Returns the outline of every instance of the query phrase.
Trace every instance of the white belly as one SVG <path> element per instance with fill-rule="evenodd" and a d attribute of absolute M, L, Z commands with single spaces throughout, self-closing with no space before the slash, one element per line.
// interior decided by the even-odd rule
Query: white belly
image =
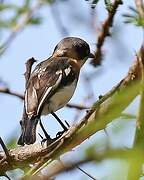
<path fill-rule="evenodd" d="M 42 115 L 46 115 L 51 112 L 54 112 L 63 107 L 67 104 L 73 95 L 75 90 L 77 81 L 75 81 L 69 86 L 67 86 L 56 93 L 50 98 L 48 104 L 43 108 Z"/>

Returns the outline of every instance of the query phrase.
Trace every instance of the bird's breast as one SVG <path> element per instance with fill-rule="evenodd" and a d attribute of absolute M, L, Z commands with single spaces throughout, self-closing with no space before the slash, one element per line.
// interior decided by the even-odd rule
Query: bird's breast
<path fill-rule="evenodd" d="M 54 112 L 63 107 L 67 104 L 73 95 L 76 88 L 77 81 L 76 79 L 73 83 L 60 89 L 59 90 L 59 91 L 54 94 L 48 101 L 47 103 L 46 101 L 46 104 L 43 109 L 42 114 L 45 115 L 51 112 Z"/>

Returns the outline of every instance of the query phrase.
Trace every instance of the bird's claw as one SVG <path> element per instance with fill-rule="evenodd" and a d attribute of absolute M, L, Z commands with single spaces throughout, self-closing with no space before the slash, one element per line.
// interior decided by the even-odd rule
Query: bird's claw
<path fill-rule="evenodd" d="M 42 139 L 41 144 L 42 148 L 44 145 L 44 143 L 48 140 L 46 139 Z"/>
<path fill-rule="evenodd" d="M 62 136 L 67 130 L 68 132 L 68 129 L 64 129 L 66 130 L 60 131 L 56 134 L 56 138 L 58 138 Z"/>
<path fill-rule="evenodd" d="M 41 146 L 44 146 L 45 142 L 47 142 L 47 146 L 51 144 L 53 141 L 54 140 L 49 137 L 51 136 L 47 136 L 47 138 L 43 138 L 43 136 L 39 133 L 38 133 L 42 140 L 41 141 Z"/>
<path fill-rule="evenodd" d="M 49 138 L 50 139 L 45 138 L 43 140 L 42 138 L 41 145 L 41 146 L 45 146 L 44 145 L 46 141 L 47 145 L 48 147 L 53 141 L 53 139 Z"/>
<path fill-rule="evenodd" d="M 56 135 L 56 138 L 58 138 L 62 136 L 67 130 L 68 132 L 68 130 L 70 127 L 69 123 L 65 120 L 65 122 L 67 126 L 68 127 L 64 126 L 66 127 L 62 127 L 65 129 L 63 131 L 59 131 Z"/>

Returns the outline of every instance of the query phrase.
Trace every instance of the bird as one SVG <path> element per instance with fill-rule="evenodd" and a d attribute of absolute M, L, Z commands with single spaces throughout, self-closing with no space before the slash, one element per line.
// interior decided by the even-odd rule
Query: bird
<path fill-rule="evenodd" d="M 24 101 L 25 112 L 27 116 L 27 118 L 21 121 L 21 130 L 22 132 L 20 137 L 18 140 L 18 145 L 23 145 L 27 144 L 27 145 L 35 143 L 36 139 L 36 131 L 37 125 L 40 120 L 41 116 L 44 115 L 52 114 L 60 124 L 66 132 L 67 128 L 63 123 L 56 114 L 55 112 L 65 106 L 69 102 L 73 95 L 77 86 L 78 81 L 81 68 L 84 64 L 88 58 L 94 58 L 94 55 L 90 52 L 90 48 L 88 43 L 82 39 L 77 37 L 65 37 L 56 45 L 52 54 L 49 58 L 39 63 L 35 68 L 31 74 L 26 87 Z"/>

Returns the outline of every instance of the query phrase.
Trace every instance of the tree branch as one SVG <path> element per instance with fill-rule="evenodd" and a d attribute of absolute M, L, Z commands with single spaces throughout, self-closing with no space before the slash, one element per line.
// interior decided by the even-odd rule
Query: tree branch
<path fill-rule="evenodd" d="M 141 80 L 140 97 L 139 111 L 137 116 L 136 129 L 134 142 L 133 149 L 139 148 L 143 153 L 144 151 L 144 140 L 143 142 L 144 134 L 144 102 L 144 86 L 143 88 L 144 82 L 144 48 L 142 45 L 140 53 L 138 54 L 137 58 L 140 64 L 142 75 Z M 137 160 L 138 158 L 137 165 L 132 161 L 129 168 L 129 173 L 128 180 L 135 179 L 139 179 L 142 174 L 142 167 L 143 163 L 142 160 L 138 154 Z"/>
<path fill-rule="evenodd" d="M 123 149 L 106 149 L 105 151 L 101 152 L 92 151 L 94 152 L 87 155 L 86 156 L 86 157 L 81 160 L 73 162 L 68 162 L 64 163 L 58 160 L 54 161 L 49 165 L 48 165 L 44 175 L 43 174 L 42 180 L 46 180 L 47 179 L 55 176 L 61 173 L 63 173 L 74 169 L 80 166 L 81 165 L 86 164 L 90 162 L 100 162 L 107 159 L 117 159 L 121 158 L 122 160 L 126 160 L 134 156 L 139 153 L 141 157 L 143 157 L 143 153 L 140 151 L 135 151 L 131 149 L 125 149 L 121 148 Z M 143 163 L 144 162 L 144 158 L 142 158 Z"/>
<path fill-rule="evenodd" d="M 0 88 L 0 93 L 2 93 L 14 96 L 20 98 L 22 101 L 24 98 L 23 94 L 21 94 L 17 92 L 11 90 L 7 87 L 2 87 L 4 88 Z"/>
<path fill-rule="evenodd" d="M 37 163 L 29 174 L 32 174 L 46 162 L 50 162 L 57 158 L 61 155 L 71 150 L 80 144 L 88 138 L 100 130 L 104 129 L 107 125 L 109 123 L 114 119 L 120 116 L 121 112 L 128 106 L 139 93 L 139 88 L 140 90 L 139 84 L 136 84 L 141 77 L 141 70 L 140 65 L 137 59 L 136 60 L 130 69 L 127 76 L 120 82 L 116 88 L 109 92 L 113 93 L 108 93 L 99 100 L 95 104 L 91 109 L 87 115 L 83 118 L 79 124 L 74 125 L 65 133 L 58 139 L 47 147 L 40 144 L 26 145 L 22 147 L 18 147 L 9 151 L 11 157 L 11 161 L 12 167 L 6 160 L 4 152 L 0 152 L 0 172 L 1 176 L 5 172 L 12 169 L 19 168 L 23 168 L 33 163 Z"/>
<path fill-rule="evenodd" d="M 144 18 L 144 5 L 143 0 L 135 0 L 135 4 L 140 17 L 143 18 Z"/>
<path fill-rule="evenodd" d="M 95 66 L 100 65 L 101 63 L 103 53 L 102 52 L 102 47 L 107 36 L 110 36 L 110 27 L 112 27 L 114 17 L 117 11 L 117 8 L 120 7 L 118 6 L 122 4 L 122 0 L 115 0 L 112 6 L 111 10 L 108 11 L 108 16 L 107 18 L 102 25 L 102 28 L 100 34 L 99 33 L 96 47 L 96 52 L 94 54 L 95 58 L 94 56 L 94 59 L 92 59 L 91 64 Z"/>

